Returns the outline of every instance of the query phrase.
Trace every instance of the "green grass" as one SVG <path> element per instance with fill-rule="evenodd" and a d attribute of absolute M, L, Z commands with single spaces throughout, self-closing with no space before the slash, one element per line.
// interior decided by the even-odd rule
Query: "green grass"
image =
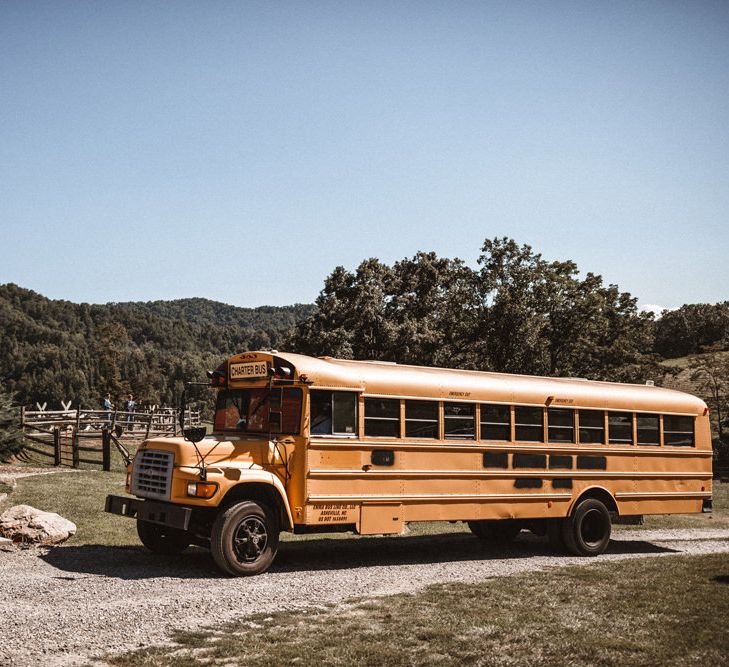
<path fill-rule="evenodd" d="M 18 479 L 16 488 L 0 506 L 0 512 L 13 505 L 27 504 L 42 510 L 56 512 L 77 525 L 77 534 L 65 543 L 72 545 L 94 544 L 109 545 L 122 545 L 139 544 L 134 523 L 130 520 L 103 513 L 105 497 L 108 493 L 124 494 L 125 474 L 120 472 L 80 471 L 30 476 Z"/>
<path fill-rule="evenodd" d="M 454 584 L 432 586 L 419 593 L 356 601 L 345 605 L 252 616 L 219 627 L 175 634 L 173 645 L 139 650 L 105 659 L 117 667 L 181 665 L 231 665 L 272 666 L 285 664 L 310 665 L 485 665 L 532 666 L 593 665 L 597 666 L 710 665 L 728 664 L 729 638 L 724 621 L 729 615 L 729 560 L 726 555 L 686 556 L 604 563 L 589 567 L 572 567 L 497 579 L 474 585 Z"/>
<path fill-rule="evenodd" d="M 709 352 L 675 358 L 665 359 L 660 362 L 660 365 L 670 368 L 684 369 L 689 367 L 690 362 L 695 361 L 700 361 L 706 357 L 715 355 L 721 358 L 729 356 L 729 351 L 719 351 L 717 352 Z"/>

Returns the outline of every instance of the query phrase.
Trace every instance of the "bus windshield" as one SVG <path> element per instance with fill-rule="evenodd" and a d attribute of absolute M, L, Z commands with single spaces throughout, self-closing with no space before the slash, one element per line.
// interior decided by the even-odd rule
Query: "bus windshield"
<path fill-rule="evenodd" d="M 231 431 L 247 433 L 279 433 L 294 435 L 299 433 L 302 400 L 302 389 L 294 388 L 256 388 L 240 390 L 224 390 L 219 392 L 217 399 L 214 426 L 215 431 Z"/>

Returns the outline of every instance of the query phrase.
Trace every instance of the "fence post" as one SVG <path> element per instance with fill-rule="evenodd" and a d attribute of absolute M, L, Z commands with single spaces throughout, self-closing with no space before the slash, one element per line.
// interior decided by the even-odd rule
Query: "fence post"
<path fill-rule="evenodd" d="M 79 431 L 80 429 L 80 404 L 78 408 L 77 406 L 76 425 L 76 431 Z"/>
<path fill-rule="evenodd" d="M 25 418 L 25 407 L 21 405 L 20 410 L 20 426 L 21 430 L 24 430 Z"/>
<path fill-rule="evenodd" d="M 145 440 L 149 439 L 150 432 L 153 418 L 154 416 L 154 412 L 150 412 L 148 416 L 148 420 L 145 437 Z"/>
<path fill-rule="evenodd" d="M 109 429 L 105 427 L 102 432 L 102 467 L 104 471 L 110 471 L 111 457 L 111 435 Z"/>
<path fill-rule="evenodd" d="M 61 466 L 61 443 L 60 430 L 57 426 L 53 430 L 54 461 L 54 466 Z"/>
<path fill-rule="evenodd" d="M 72 453 L 72 462 L 73 468 L 79 468 L 79 459 L 80 453 L 78 448 L 79 446 L 77 431 L 74 429 L 72 429 L 71 437 Z"/>

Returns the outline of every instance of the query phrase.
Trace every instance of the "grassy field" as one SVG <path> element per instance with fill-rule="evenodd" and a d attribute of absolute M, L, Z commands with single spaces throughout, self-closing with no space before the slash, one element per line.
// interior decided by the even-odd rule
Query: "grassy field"
<path fill-rule="evenodd" d="M 117 667 L 151 666 L 234 665 L 272 666 L 285 664 L 310 665 L 506 665 L 510 667 L 584 665 L 602 666 L 721 665 L 729 661 L 729 636 L 724 622 L 729 616 L 729 559 L 724 555 L 659 558 L 567 568 L 493 580 L 474 585 L 453 584 L 432 586 L 418 593 L 355 601 L 343 606 L 292 611 L 250 617 L 217 628 L 177 634 L 172 645 L 127 653 L 106 659 Z"/>
<path fill-rule="evenodd" d="M 662 360 L 659 364 L 665 367 L 676 369 L 683 369 L 688 368 L 691 362 L 701 362 L 705 357 L 714 355 L 720 358 L 724 358 L 729 357 L 729 352 L 725 351 L 721 351 L 719 352 L 698 354 Z"/>

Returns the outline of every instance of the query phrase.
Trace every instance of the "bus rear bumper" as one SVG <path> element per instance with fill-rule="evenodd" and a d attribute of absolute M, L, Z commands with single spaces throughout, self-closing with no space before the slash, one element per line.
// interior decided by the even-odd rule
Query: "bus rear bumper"
<path fill-rule="evenodd" d="M 105 512 L 149 522 L 183 530 L 188 530 L 192 512 L 191 508 L 164 502 L 145 500 L 121 496 L 108 495 L 105 504 Z"/>

